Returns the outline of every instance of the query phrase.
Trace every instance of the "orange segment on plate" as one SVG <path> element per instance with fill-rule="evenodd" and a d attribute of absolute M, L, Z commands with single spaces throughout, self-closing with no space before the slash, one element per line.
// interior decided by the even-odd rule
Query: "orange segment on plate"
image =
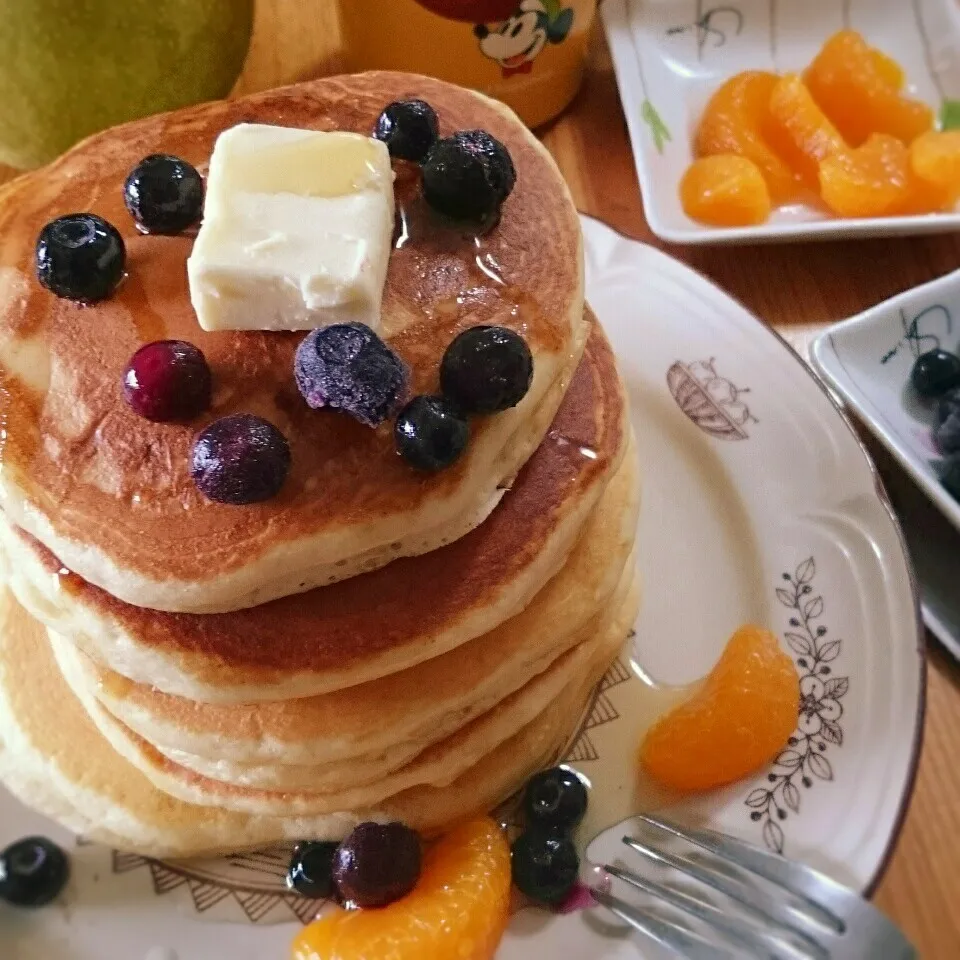
<path fill-rule="evenodd" d="M 502 830 L 492 819 L 484 818 L 464 823 L 426 851 L 421 877 L 415 889 L 404 898 L 381 909 L 341 911 L 310 924 L 297 935 L 292 948 L 291 960 L 491 960 L 508 921 L 511 883 L 510 849 Z"/>
<path fill-rule="evenodd" d="M 875 48 L 870 48 L 870 55 L 875 69 L 882 80 L 892 90 L 898 92 L 903 88 L 905 81 L 905 74 L 899 63 L 887 54 Z"/>
<path fill-rule="evenodd" d="M 840 134 L 813 99 L 800 77 L 795 74 L 787 74 L 779 79 L 772 90 L 769 102 L 768 138 L 777 151 L 810 187 L 816 190 L 819 185 L 819 162 L 846 145 Z"/>
<path fill-rule="evenodd" d="M 699 691 L 692 698 L 661 717 L 648 732 L 641 745 L 640 762 L 648 774 L 663 785 L 682 792 L 704 791 L 741 779 L 770 762 L 784 746 L 797 725 L 800 692 L 798 678 L 790 657 L 781 650 L 775 634 L 755 626 L 744 626 L 734 634 Z"/>
<path fill-rule="evenodd" d="M 925 183 L 941 189 L 945 195 L 944 206 L 952 205 L 960 194 L 960 129 L 940 132 L 928 132 L 915 139 L 910 146 L 910 163 L 913 174 Z"/>
<path fill-rule="evenodd" d="M 841 217 L 874 217 L 908 213 L 930 212 L 942 201 L 943 191 L 933 189 L 916 178 L 911 170 L 909 150 L 899 139 L 885 134 L 874 134 L 860 147 L 837 152 L 823 161 L 820 166 L 821 195 L 828 208 Z"/>
<path fill-rule="evenodd" d="M 883 66 L 861 36 L 853 30 L 845 30 L 836 34 L 827 41 L 804 75 L 804 79 L 814 99 L 848 142 L 855 147 L 863 144 L 871 134 L 882 133 L 897 137 L 907 143 L 933 127 L 934 113 L 928 105 L 903 96 L 890 84 L 895 78 L 888 66 Z"/>
<path fill-rule="evenodd" d="M 794 201 L 802 191 L 799 179 L 767 141 L 764 133 L 770 95 L 778 79 L 776 75 L 761 71 L 748 71 L 730 78 L 712 96 L 703 113 L 696 136 L 696 153 L 701 157 L 722 154 L 735 154 L 747 158 L 755 164 L 765 179 L 773 202 L 780 203 Z"/>
<path fill-rule="evenodd" d="M 680 185 L 680 196 L 684 211 L 693 219 L 715 226 L 739 226 L 759 224 L 766 220 L 771 210 L 771 201 L 767 185 L 757 166 L 745 157 L 731 154 L 722 154 L 700 158 L 693 162 L 683 175 Z"/>

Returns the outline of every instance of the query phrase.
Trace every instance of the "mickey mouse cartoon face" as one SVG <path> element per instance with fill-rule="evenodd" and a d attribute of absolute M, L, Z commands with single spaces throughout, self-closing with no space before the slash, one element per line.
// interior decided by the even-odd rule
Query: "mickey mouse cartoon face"
<path fill-rule="evenodd" d="M 560 0 L 522 0 L 514 14 L 493 30 L 484 24 L 478 24 L 473 30 L 480 43 L 480 49 L 483 54 L 499 63 L 504 77 L 530 73 L 534 62 L 548 43 L 558 44 L 565 40 L 573 24 L 574 12 L 571 8 L 561 9 Z"/>

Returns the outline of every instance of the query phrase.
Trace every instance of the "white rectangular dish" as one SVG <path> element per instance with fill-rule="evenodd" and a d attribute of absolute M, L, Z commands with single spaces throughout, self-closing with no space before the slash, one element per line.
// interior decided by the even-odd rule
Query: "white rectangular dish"
<path fill-rule="evenodd" d="M 732 75 L 751 68 L 787 72 L 805 67 L 830 35 L 843 28 L 855 28 L 872 44 L 897 59 L 907 74 L 907 93 L 932 105 L 940 114 L 955 113 L 960 92 L 960 9 L 953 0 L 637 0 L 605 0 L 601 8 L 628 126 L 647 220 L 655 235 L 672 242 L 691 244 L 786 241 L 934 233 L 960 229 L 960 212 L 863 219 L 837 218 L 803 205 L 780 207 L 762 225 L 731 228 L 709 227 L 693 221 L 683 212 L 678 195 L 679 180 L 693 158 L 692 141 L 697 122 L 710 95 Z"/>

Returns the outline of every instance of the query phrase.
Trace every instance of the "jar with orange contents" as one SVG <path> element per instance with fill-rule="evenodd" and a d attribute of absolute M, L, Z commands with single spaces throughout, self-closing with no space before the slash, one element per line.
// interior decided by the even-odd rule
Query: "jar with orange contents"
<path fill-rule="evenodd" d="M 340 0 L 340 12 L 346 62 L 348 70 L 386 69 L 426 74 L 485 92 L 511 106 L 529 126 L 539 126 L 559 114 L 575 96 L 582 80 L 597 0 L 388 0 Z"/>

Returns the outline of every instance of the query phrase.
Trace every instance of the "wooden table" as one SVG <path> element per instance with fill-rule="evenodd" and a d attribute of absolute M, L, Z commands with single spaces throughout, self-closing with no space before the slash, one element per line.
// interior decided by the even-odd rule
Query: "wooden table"
<path fill-rule="evenodd" d="M 953 236 L 756 247 L 746 251 L 739 247 L 693 248 L 663 246 L 651 233 L 645 220 L 628 139 L 607 50 L 598 36 L 591 67 L 581 94 L 564 116 L 541 133 L 567 178 L 579 210 L 601 219 L 628 236 L 659 246 L 713 279 L 756 314 L 790 334 L 805 333 L 824 323 L 846 317 L 901 291 L 941 275 L 960 265 L 960 240 Z M 948 960 L 960 957 L 960 668 L 930 639 L 926 732 L 915 793 L 899 842 L 875 900 L 906 931 L 925 959 Z M 236 92 L 248 92 L 335 71 L 338 43 L 334 0 L 258 0 L 257 24 L 246 68 Z"/>

